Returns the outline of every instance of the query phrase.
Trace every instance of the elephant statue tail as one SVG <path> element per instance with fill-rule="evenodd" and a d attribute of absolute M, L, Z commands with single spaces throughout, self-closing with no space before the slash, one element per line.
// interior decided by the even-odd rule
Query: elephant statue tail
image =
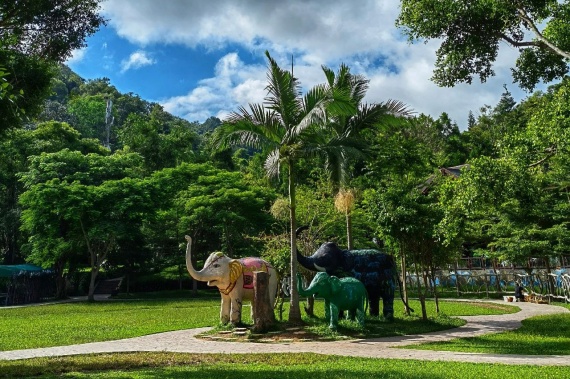
<path fill-rule="evenodd" d="M 295 232 L 296 236 L 299 237 L 299 234 L 308 229 L 310 227 L 307 225 L 303 225 L 305 226 L 298 227 Z"/>

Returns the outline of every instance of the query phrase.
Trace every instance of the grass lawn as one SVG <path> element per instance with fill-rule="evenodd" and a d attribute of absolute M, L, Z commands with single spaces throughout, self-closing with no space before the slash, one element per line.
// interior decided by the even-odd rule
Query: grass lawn
<path fill-rule="evenodd" d="M 189 292 L 183 292 L 184 299 L 174 298 L 172 293 L 147 294 L 145 299 L 128 298 L 90 303 L 78 302 L 5 309 L 0 308 L 0 351 L 56 346 L 127 338 L 168 331 L 219 325 L 219 298 L 208 293 L 192 298 Z M 363 329 L 353 322 L 341 321 L 338 332 L 331 332 L 324 321 L 324 307 L 322 301 L 316 301 L 315 314 L 320 318 L 314 319 L 306 318 L 307 328 L 311 333 L 331 339 L 347 336 L 354 338 L 374 338 L 388 336 L 424 333 L 456 327 L 464 324 L 464 321 L 452 316 L 479 314 L 492 314 L 513 312 L 517 309 L 508 305 L 443 301 L 440 305 L 442 315 L 436 316 L 434 302 L 428 302 L 428 313 L 430 320 L 424 321 L 419 318 L 420 307 L 418 302 L 411 301 L 410 305 L 417 311 L 410 317 L 404 315 L 401 303 L 396 306 L 396 321 L 388 322 L 380 318 L 368 318 Z M 243 320 L 245 324 L 251 324 L 249 307 L 244 307 Z M 287 303 L 284 314 L 288 314 Z"/>
<path fill-rule="evenodd" d="M 441 342 L 416 345 L 414 349 L 484 353 L 507 354 L 550 355 L 570 355 L 570 313 L 534 317 L 522 321 L 522 327 L 517 330 L 468 338 L 464 338 Z M 570 304 L 560 305 L 570 309 Z"/>
<path fill-rule="evenodd" d="M 262 378 L 400 378 L 501 378 L 570 378 L 570 367 L 511 366 L 494 364 L 481 364 L 357 358 L 307 354 L 273 354 L 239 355 L 156 353 L 121 353 L 49 358 L 39 358 L 15 361 L 0 361 L 0 378 L 181 378 L 219 379 Z M 0 350 L 7 350 L 98 341 L 130 337 L 171 330 L 218 325 L 219 311 L 219 297 L 177 298 L 172 294 L 156 294 L 140 300 L 129 298 L 106 302 L 57 304 L 0 310 Z M 380 318 L 367 318 L 365 329 L 360 328 L 354 323 L 343 321 L 336 335 L 331 335 L 322 318 L 324 313 L 323 304 L 318 301 L 315 306 L 316 319 L 305 318 L 308 329 L 312 328 L 317 334 L 334 338 L 343 335 L 376 337 L 386 335 L 421 333 L 455 326 L 458 322 L 454 316 L 516 312 L 517 308 L 507 304 L 448 301 L 441 301 L 441 315 L 436 317 L 434 302 L 428 302 L 429 321 L 425 322 L 419 319 L 420 308 L 418 302 L 412 301 L 411 306 L 417 310 L 411 318 L 404 315 L 401 303 L 396 303 L 396 322 L 388 322 Z M 477 338 L 498 339 L 493 344 L 481 345 L 478 351 L 470 348 L 443 349 L 499 353 L 520 353 L 523 347 L 525 355 L 537 350 L 544 354 L 569 354 L 570 318 L 565 315 L 540 316 L 526 320 L 520 330 Z M 440 345 L 422 345 L 422 348 L 442 349 Z M 250 324 L 249 311 L 246 307 L 244 321 Z"/>
<path fill-rule="evenodd" d="M 242 379 L 290 379 L 371 378 L 398 378 L 476 379 L 567 378 L 570 374 L 570 367 L 542 366 L 513 366 L 494 364 L 482 364 L 400 360 L 390 360 L 319 355 L 306 353 L 302 354 L 262 354 L 240 355 L 154 353 L 125 353 L 121 354 L 106 354 L 56 358 L 39 358 L 22 361 L 0 361 L 0 378 L 109 378 L 118 379 L 127 378 L 152 379 L 157 378 Z"/>
<path fill-rule="evenodd" d="M 219 299 L 189 299 L 143 300 L 123 300 L 89 303 L 85 302 L 56 304 L 7 309 L 0 309 L 0 351 L 55 346 L 127 338 L 168 331 L 216 325 L 219 318 Z"/>

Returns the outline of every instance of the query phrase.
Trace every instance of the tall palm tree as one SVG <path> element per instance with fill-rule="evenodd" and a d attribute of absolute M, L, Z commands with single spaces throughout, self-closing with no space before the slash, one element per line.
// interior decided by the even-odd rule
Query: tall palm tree
<path fill-rule="evenodd" d="M 264 165 L 268 176 L 278 176 L 283 165 L 287 171 L 290 216 L 291 287 L 289 323 L 301 323 L 301 317 L 298 292 L 295 284 L 297 269 L 296 250 L 296 207 L 295 190 L 296 186 L 295 165 L 299 158 L 313 155 L 318 150 L 321 132 L 327 124 L 326 120 L 329 113 L 337 115 L 356 112 L 356 108 L 344 89 L 330 88 L 324 85 L 317 85 L 302 96 L 298 80 L 289 72 L 280 68 L 273 58 L 266 52 L 269 63 L 267 76 L 268 82 L 266 89 L 268 93 L 263 104 L 249 104 L 249 110 L 243 107 L 239 108 L 238 112 L 233 112 L 216 131 L 213 137 L 215 142 L 219 147 L 238 146 L 250 146 L 268 153 Z"/>
<path fill-rule="evenodd" d="M 352 74 L 348 66 L 342 64 L 336 74 L 332 69 L 322 66 L 327 80 L 326 86 L 329 91 L 342 91 L 348 95 L 357 108 L 356 113 L 344 113 L 336 114 L 329 112 L 327 120 L 330 135 L 322 135 L 327 140 L 321 142 L 321 148 L 326 158 L 325 168 L 329 173 L 338 209 L 345 214 L 346 220 L 348 249 L 352 249 L 351 212 L 354 205 L 354 190 L 348 189 L 350 177 L 349 167 L 352 160 L 364 157 L 368 146 L 362 138 L 361 132 L 381 124 L 400 121 L 402 117 L 409 117 L 412 113 L 403 102 L 392 100 L 375 104 L 362 103 L 369 86 L 369 80 L 363 76 Z"/>

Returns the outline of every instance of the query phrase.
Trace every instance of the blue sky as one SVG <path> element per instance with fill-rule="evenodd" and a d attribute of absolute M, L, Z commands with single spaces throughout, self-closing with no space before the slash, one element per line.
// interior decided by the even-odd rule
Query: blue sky
<path fill-rule="evenodd" d="M 391 99 L 401 100 L 418 113 L 426 113 L 436 118 L 444 111 L 464 129 L 469 110 L 477 115 L 481 106 L 497 104 L 505 83 L 518 101 L 528 95 L 513 85 L 510 70 L 518 51 L 503 45 L 495 68 L 496 76 L 484 83 L 464 84 L 451 88 L 439 88 L 430 81 L 438 41 L 410 45 L 394 25 L 399 9 L 397 0 L 360 0 L 351 2 L 344 0 L 161 0 L 105 0 L 101 13 L 109 20 L 108 24 L 88 39 L 86 48 L 75 52 L 67 64 L 84 79 L 107 77 L 119 91 L 136 93 L 146 100 L 159 102 L 169 111 L 190 121 L 202 122 L 210 116 L 222 118 L 240 106 L 262 102 L 265 95 L 266 73 L 265 49 L 269 52 L 283 68 L 289 67 L 292 54 L 295 58 L 295 74 L 306 89 L 324 81 L 321 64 L 336 70 L 341 63 L 347 64 L 354 73 L 362 74 L 371 80 L 366 102 L 382 102 Z"/>

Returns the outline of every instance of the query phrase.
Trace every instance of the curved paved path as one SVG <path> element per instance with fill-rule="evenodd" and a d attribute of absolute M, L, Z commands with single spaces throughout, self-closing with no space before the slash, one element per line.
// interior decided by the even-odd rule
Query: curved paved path
<path fill-rule="evenodd" d="M 309 352 L 323 354 L 380 358 L 455 361 L 482 363 L 524 364 L 541 365 L 559 365 L 570 366 L 570 356 L 543 356 L 505 355 L 417 350 L 412 347 L 405 349 L 394 349 L 393 347 L 410 345 L 432 341 L 441 341 L 461 337 L 469 337 L 515 329 L 521 326 L 521 320 L 538 315 L 569 312 L 566 308 L 541 304 L 527 303 L 515 303 L 522 311 L 512 314 L 489 316 L 466 316 L 461 318 L 467 320 L 467 324 L 461 327 L 445 331 L 416 335 L 360 340 L 321 342 L 265 343 L 254 343 L 222 342 L 199 339 L 193 337 L 209 328 L 203 328 L 168 332 L 120 340 L 55 347 L 0 352 L 0 360 L 13 360 L 40 357 L 63 356 L 96 353 L 131 352 L 151 351 L 160 352 L 207 353 L 268 353 Z"/>

